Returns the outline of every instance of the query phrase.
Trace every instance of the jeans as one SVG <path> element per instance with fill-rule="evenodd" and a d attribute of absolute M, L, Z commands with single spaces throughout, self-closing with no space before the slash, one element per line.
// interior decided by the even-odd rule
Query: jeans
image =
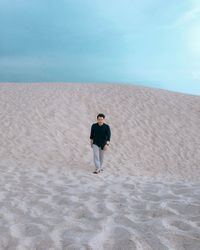
<path fill-rule="evenodd" d="M 94 144 L 92 144 L 93 152 L 94 161 L 96 170 L 97 171 L 101 170 L 102 168 L 104 156 L 104 153 L 105 151 L 101 149 L 101 148 Z"/>

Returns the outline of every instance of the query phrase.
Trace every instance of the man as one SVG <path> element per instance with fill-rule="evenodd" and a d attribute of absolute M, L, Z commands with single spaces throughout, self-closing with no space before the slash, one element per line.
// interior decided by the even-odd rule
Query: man
<path fill-rule="evenodd" d="M 103 165 L 104 152 L 108 149 L 110 141 L 111 135 L 111 131 L 109 125 L 105 123 L 105 115 L 101 113 L 97 115 L 97 123 L 92 124 L 91 129 L 90 137 L 91 147 L 93 148 L 93 152 L 95 167 L 96 168 L 94 172 L 92 173 L 96 174 L 101 173 L 99 172 L 103 171 L 102 165 Z"/>

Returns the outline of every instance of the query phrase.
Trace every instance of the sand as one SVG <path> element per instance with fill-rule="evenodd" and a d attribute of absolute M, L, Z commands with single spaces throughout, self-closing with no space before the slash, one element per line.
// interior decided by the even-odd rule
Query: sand
<path fill-rule="evenodd" d="M 148 249 L 183 249 L 196 250 L 200 249 L 200 96 L 179 93 L 158 89 L 122 84 L 35 83 L 0 83 L 0 249 L 38 250 L 55 249 Z M 112 134 L 110 149 L 105 152 L 104 167 L 104 172 L 94 176 L 93 152 L 89 142 L 90 127 L 92 123 L 96 122 L 96 116 L 100 111 L 106 114 L 106 122 L 110 125 Z"/>

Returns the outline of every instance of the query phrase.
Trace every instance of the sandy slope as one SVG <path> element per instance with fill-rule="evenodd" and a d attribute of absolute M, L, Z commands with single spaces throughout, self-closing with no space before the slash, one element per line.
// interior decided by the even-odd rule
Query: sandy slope
<path fill-rule="evenodd" d="M 121 84 L 63 84 L 59 83 L 31 84 L 11 84 L 0 84 L 0 244 L 0 249 L 158 249 L 200 249 L 200 97 L 161 90 Z M 105 113 L 107 122 L 111 126 L 112 134 L 110 149 L 106 152 L 104 165 L 105 171 L 99 175 L 92 175 L 94 167 L 92 156 L 92 150 L 89 144 L 90 127 L 99 112 Z"/>

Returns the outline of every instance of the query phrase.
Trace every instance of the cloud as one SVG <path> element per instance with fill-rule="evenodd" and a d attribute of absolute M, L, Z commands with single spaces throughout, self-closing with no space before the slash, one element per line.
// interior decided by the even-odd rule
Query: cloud
<path fill-rule="evenodd" d="M 177 27 L 179 27 L 190 24 L 196 21 L 197 20 L 199 20 L 200 14 L 200 2 L 199 2 L 192 0 L 191 3 L 191 8 L 188 10 L 187 10 L 179 16 L 173 24 L 172 26 Z"/>
<path fill-rule="evenodd" d="M 173 30 L 180 34 L 181 40 L 182 53 L 184 53 L 190 61 L 190 66 L 193 67 L 197 66 L 197 63 L 199 66 L 200 58 L 200 1 L 198 0 L 189 0 L 191 1 L 187 1 L 191 4 L 187 7 L 185 11 L 182 11 L 173 23 L 169 24 L 166 28 L 170 30 Z"/>
<path fill-rule="evenodd" d="M 200 21 L 196 23 L 189 29 L 188 33 L 188 37 L 187 41 L 188 45 L 188 48 L 191 53 L 192 56 L 197 59 L 200 60 Z"/>

